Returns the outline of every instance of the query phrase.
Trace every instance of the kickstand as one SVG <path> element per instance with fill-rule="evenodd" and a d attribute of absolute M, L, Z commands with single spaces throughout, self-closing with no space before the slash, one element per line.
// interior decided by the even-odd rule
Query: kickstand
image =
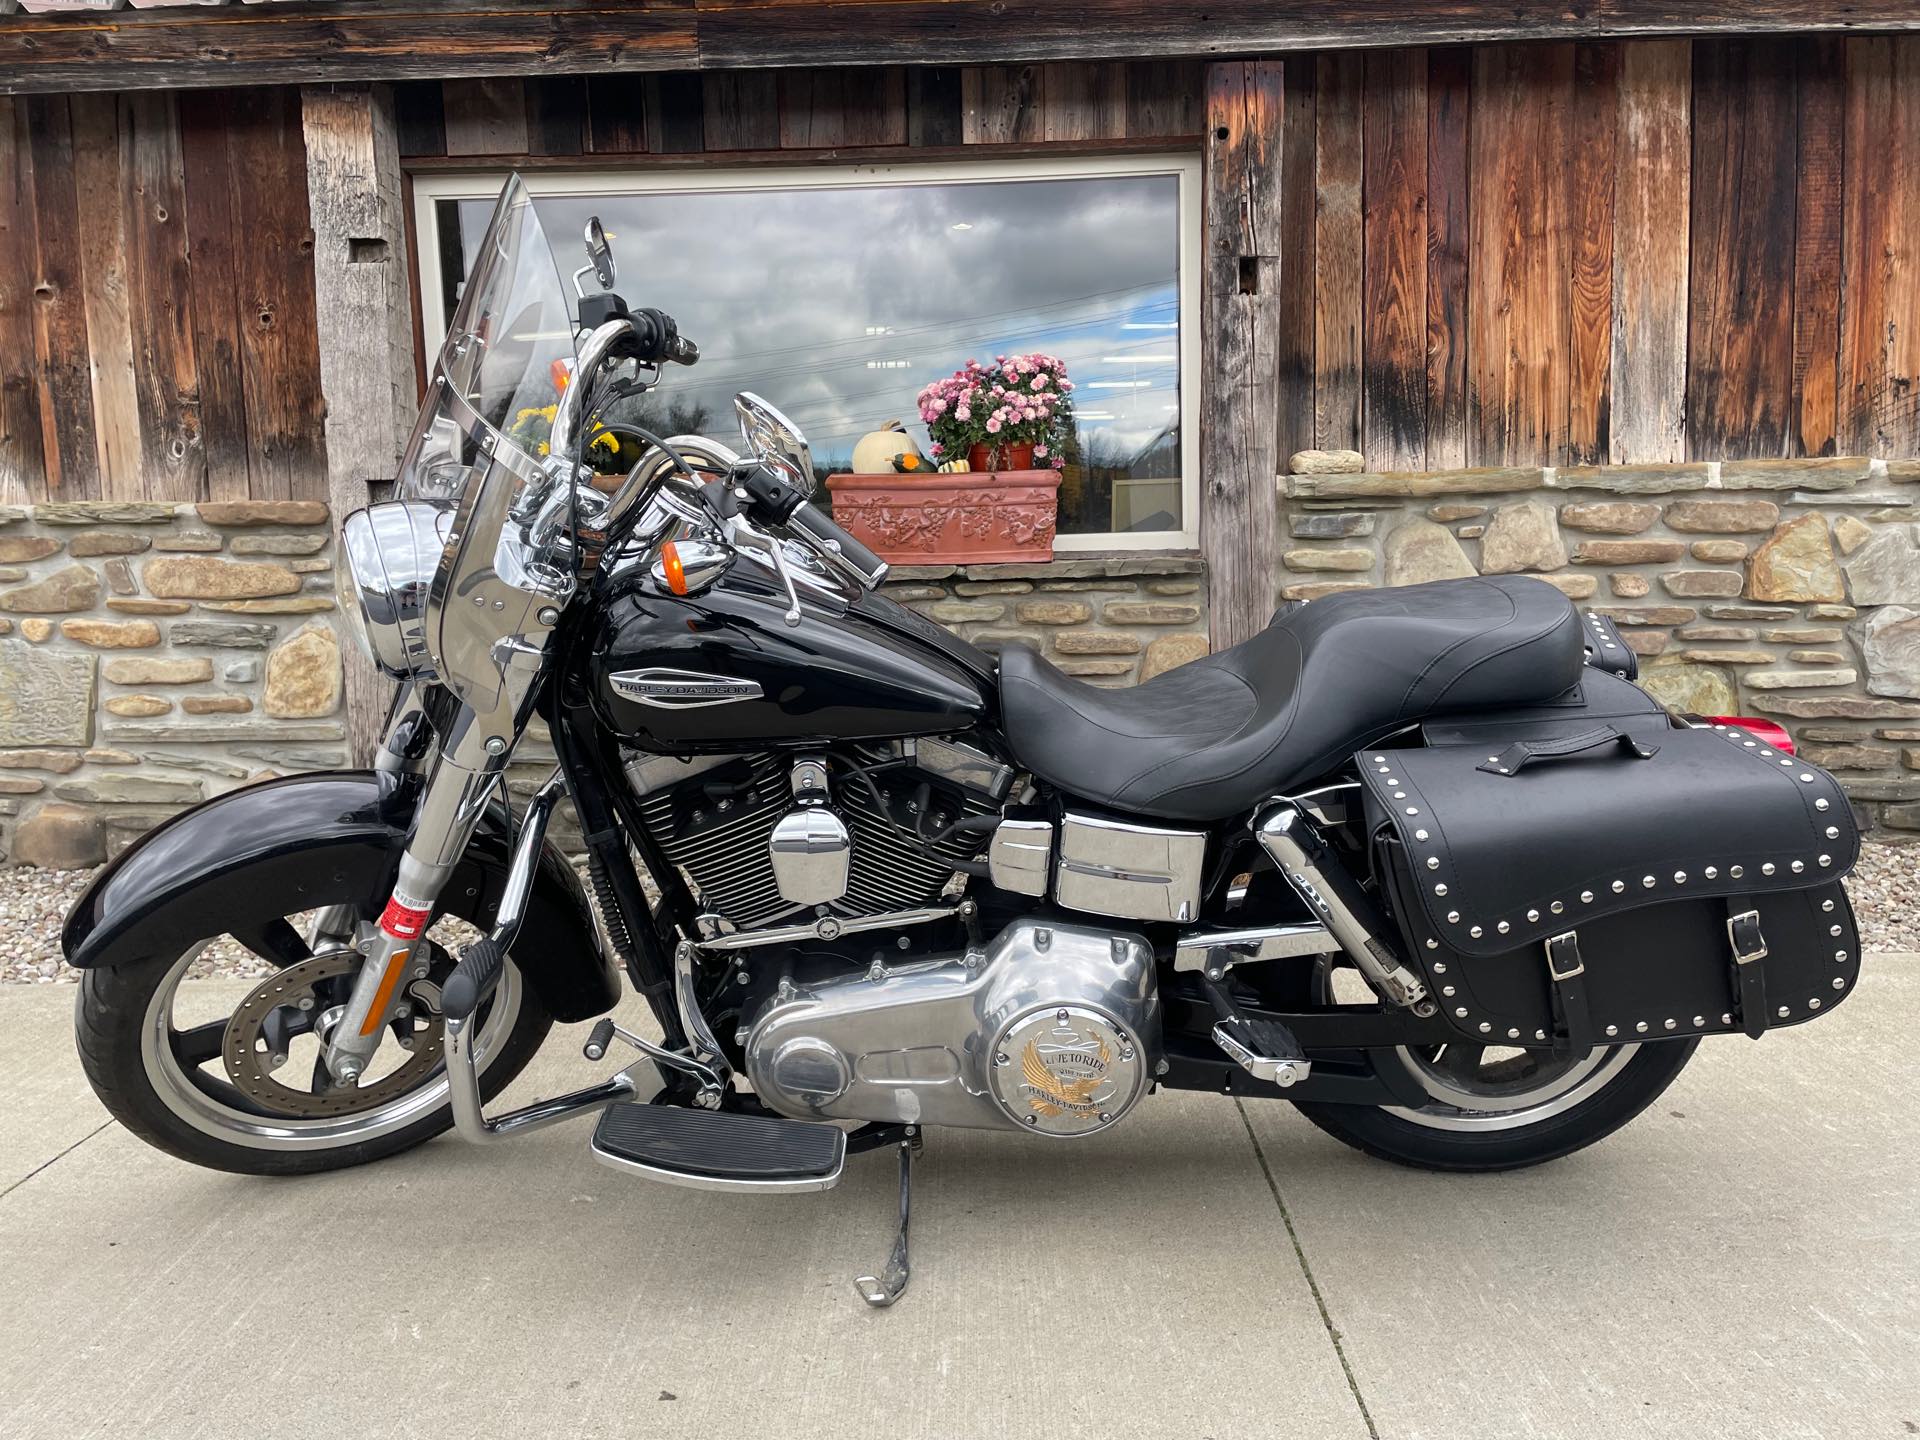
<path fill-rule="evenodd" d="M 913 1155 L 922 1148 L 922 1137 L 917 1127 L 910 1127 L 906 1138 L 899 1143 L 899 1224 L 894 1247 L 881 1275 L 861 1275 L 853 1282 L 862 1299 L 872 1308 L 885 1308 L 894 1304 L 904 1292 L 910 1279 L 909 1247 L 909 1228 Z"/>

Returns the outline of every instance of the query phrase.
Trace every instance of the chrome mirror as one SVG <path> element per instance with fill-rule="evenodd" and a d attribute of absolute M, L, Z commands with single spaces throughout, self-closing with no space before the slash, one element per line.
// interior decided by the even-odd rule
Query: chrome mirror
<path fill-rule="evenodd" d="M 611 291 L 617 282 L 617 270 L 608 238 L 599 217 L 595 215 L 589 218 L 584 233 L 586 252 L 597 281 L 603 290 Z"/>
<path fill-rule="evenodd" d="M 786 472 L 790 480 L 810 496 L 815 488 L 815 474 L 808 442 L 798 427 L 775 407 L 750 391 L 736 395 L 735 406 L 746 448 L 756 458 Z"/>

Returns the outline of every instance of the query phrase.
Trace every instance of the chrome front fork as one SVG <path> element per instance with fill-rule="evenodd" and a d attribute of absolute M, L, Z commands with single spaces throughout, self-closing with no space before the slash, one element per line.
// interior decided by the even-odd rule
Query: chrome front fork
<path fill-rule="evenodd" d="M 394 1009 L 412 981 L 425 975 L 425 965 L 412 959 L 442 889 L 468 845 L 509 761 L 520 727 L 519 705 L 506 709 L 513 722 L 504 731 L 489 718 L 462 711 L 432 762 L 392 891 L 372 935 L 361 948 L 365 957 L 344 1013 L 328 1039 L 327 1066 L 337 1084 L 356 1084 L 379 1046 Z M 404 741 L 399 728 L 415 722 L 408 704 L 395 711 L 380 758 L 388 766 Z"/>

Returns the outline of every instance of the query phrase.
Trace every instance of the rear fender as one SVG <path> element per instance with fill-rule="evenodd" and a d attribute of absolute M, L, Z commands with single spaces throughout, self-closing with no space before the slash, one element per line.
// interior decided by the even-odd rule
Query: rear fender
<path fill-rule="evenodd" d="M 296 775 L 229 792 L 179 815 L 142 837 L 103 870 L 77 902 L 64 924 L 63 949 L 68 963 L 78 968 L 117 966 L 173 954 L 232 925 L 254 922 L 355 897 L 368 919 L 378 914 L 392 886 L 416 799 L 419 781 L 361 770 Z M 620 995 L 618 974 L 603 950 L 579 878 L 553 845 L 545 844 L 513 958 L 554 1019 L 572 1024 L 611 1010 Z M 506 877 L 511 847 L 511 820 L 504 803 L 493 803 L 441 895 L 441 910 L 484 928 L 491 924 Z"/>

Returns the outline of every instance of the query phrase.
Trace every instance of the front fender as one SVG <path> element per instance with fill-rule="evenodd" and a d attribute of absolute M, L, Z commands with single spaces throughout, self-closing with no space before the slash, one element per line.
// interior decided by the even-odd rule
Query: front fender
<path fill-rule="evenodd" d="M 139 839 L 98 875 L 70 912 L 63 930 L 64 957 L 76 968 L 115 966 L 179 952 L 230 925 L 272 918 L 355 897 L 369 919 L 378 914 L 392 886 L 418 791 L 418 781 L 363 770 L 290 776 L 229 792 L 176 816 Z M 594 1018 L 612 1008 L 619 996 L 619 976 L 602 948 L 579 877 L 550 842 L 544 848 L 513 958 L 554 1019 L 571 1023 Z M 508 869 L 512 823 L 504 803 L 491 804 L 441 896 L 440 909 L 484 928 L 491 925 Z"/>

